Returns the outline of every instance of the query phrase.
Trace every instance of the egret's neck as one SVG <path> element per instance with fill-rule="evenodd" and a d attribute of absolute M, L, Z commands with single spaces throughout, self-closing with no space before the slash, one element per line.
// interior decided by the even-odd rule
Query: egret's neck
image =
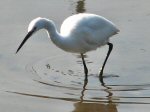
<path fill-rule="evenodd" d="M 60 34 L 57 30 L 55 25 L 53 21 L 49 20 L 48 21 L 47 25 L 46 23 L 46 28 L 48 32 L 49 36 L 54 44 L 60 48 L 64 50 L 66 50 L 71 47 L 69 47 L 70 45 L 70 41 L 69 43 L 70 39 L 67 39 Z"/>
<path fill-rule="evenodd" d="M 46 25 L 46 28 L 48 32 L 49 36 L 53 42 L 57 45 L 58 43 L 61 39 L 62 38 L 57 30 L 55 25 L 53 21 L 49 20 Z"/>

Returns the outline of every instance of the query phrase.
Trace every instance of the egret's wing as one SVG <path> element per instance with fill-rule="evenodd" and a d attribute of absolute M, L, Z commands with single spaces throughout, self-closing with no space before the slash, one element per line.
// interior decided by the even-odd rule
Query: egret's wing
<path fill-rule="evenodd" d="M 100 16 L 95 15 L 91 14 L 77 14 L 79 15 L 75 15 L 68 18 L 64 21 L 61 27 L 61 29 L 60 31 L 63 36 L 67 38 L 67 37 L 76 39 L 78 41 L 83 42 L 87 42 L 87 44 L 100 45 L 105 44 L 105 43 L 109 38 L 110 37 L 115 34 L 119 31 L 115 26 L 113 23 L 106 19 Z"/>

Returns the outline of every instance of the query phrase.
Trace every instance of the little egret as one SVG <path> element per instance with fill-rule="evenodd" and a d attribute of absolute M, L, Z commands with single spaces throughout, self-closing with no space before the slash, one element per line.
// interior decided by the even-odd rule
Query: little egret
<path fill-rule="evenodd" d="M 100 76 L 102 76 L 105 65 L 110 54 L 112 50 L 113 46 L 113 44 L 109 42 L 109 38 L 119 32 L 119 30 L 115 25 L 115 24 L 103 17 L 98 15 L 85 13 L 80 13 L 82 14 L 76 14 L 71 16 L 64 20 L 64 21 L 62 24 L 60 31 L 60 34 L 57 30 L 55 25 L 53 21 L 48 19 L 39 17 L 31 21 L 28 28 L 28 33 L 18 48 L 16 52 L 17 53 L 28 39 L 37 31 L 38 31 L 41 29 L 46 29 L 48 32 L 49 36 L 54 44 L 58 47 L 68 52 L 77 53 L 81 54 L 81 56 L 84 68 L 85 75 L 87 76 L 88 72 L 88 70 L 84 59 L 84 55 L 83 54 L 89 51 L 95 50 L 99 47 L 103 46 L 104 45 L 108 45 L 109 47 L 109 49 L 107 55 L 100 72 Z"/>

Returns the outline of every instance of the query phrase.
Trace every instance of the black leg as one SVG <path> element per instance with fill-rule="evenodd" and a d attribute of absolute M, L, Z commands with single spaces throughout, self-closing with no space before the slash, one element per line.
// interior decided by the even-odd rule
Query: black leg
<path fill-rule="evenodd" d="M 109 45 L 109 49 L 105 60 L 103 64 L 102 68 L 99 75 L 100 75 L 100 78 L 103 83 L 103 76 L 102 78 L 104 68 L 108 58 L 113 48 L 113 44 L 108 42 L 107 45 Z"/>
<path fill-rule="evenodd" d="M 83 88 L 82 88 L 80 100 L 82 100 L 80 102 L 82 103 L 84 100 L 84 94 L 86 90 L 86 87 L 88 83 L 88 80 L 86 76 L 85 78 Z"/>
<path fill-rule="evenodd" d="M 84 56 L 81 52 L 82 63 L 83 61 L 84 70 L 86 78 L 87 78 L 88 72 L 88 71 L 84 58 Z"/>

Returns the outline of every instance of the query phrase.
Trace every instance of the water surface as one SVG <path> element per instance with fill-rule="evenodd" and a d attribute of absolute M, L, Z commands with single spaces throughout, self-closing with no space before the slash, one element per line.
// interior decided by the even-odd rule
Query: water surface
<path fill-rule="evenodd" d="M 150 80 L 149 76 L 150 72 L 150 63 L 149 59 L 150 51 L 149 37 L 150 33 L 149 31 L 150 17 L 149 0 L 141 1 L 132 1 L 116 0 L 112 1 L 108 0 L 67 0 L 55 1 L 57 0 L 33 1 L 6 0 L 1 2 L 1 7 L 0 14 L 1 12 L 0 31 L 0 75 L 0 108 L 5 112 L 31 112 L 35 111 L 48 112 L 52 111 L 57 112 L 120 112 L 134 111 L 139 112 L 143 111 L 145 112 L 149 112 L 150 107 Z M 108 50 L 108 45 L 87 54 L 86 60 L 89 70 L 88 83 L 85 80 L 81 58 L 76 54 L 66 53 L 55 46 L 47 37 L 46 32 L 41 31 L 34 35 L 28 41 L 16 56 L 15 51 L 27 32 L 27 27 L 30 21 L 36 17 L 45 17 L 54 20 L 58 29 L 65 18 L 73 14 L 82 12 L 89 12 L 104 16 L 115 23 L 120 30 L 119 34 L 109 40 L 114 44 L 114 48 L 106 66 L 104 73 L 104 84 L 99 79 L 98 72 L 103 62 Z"/>

